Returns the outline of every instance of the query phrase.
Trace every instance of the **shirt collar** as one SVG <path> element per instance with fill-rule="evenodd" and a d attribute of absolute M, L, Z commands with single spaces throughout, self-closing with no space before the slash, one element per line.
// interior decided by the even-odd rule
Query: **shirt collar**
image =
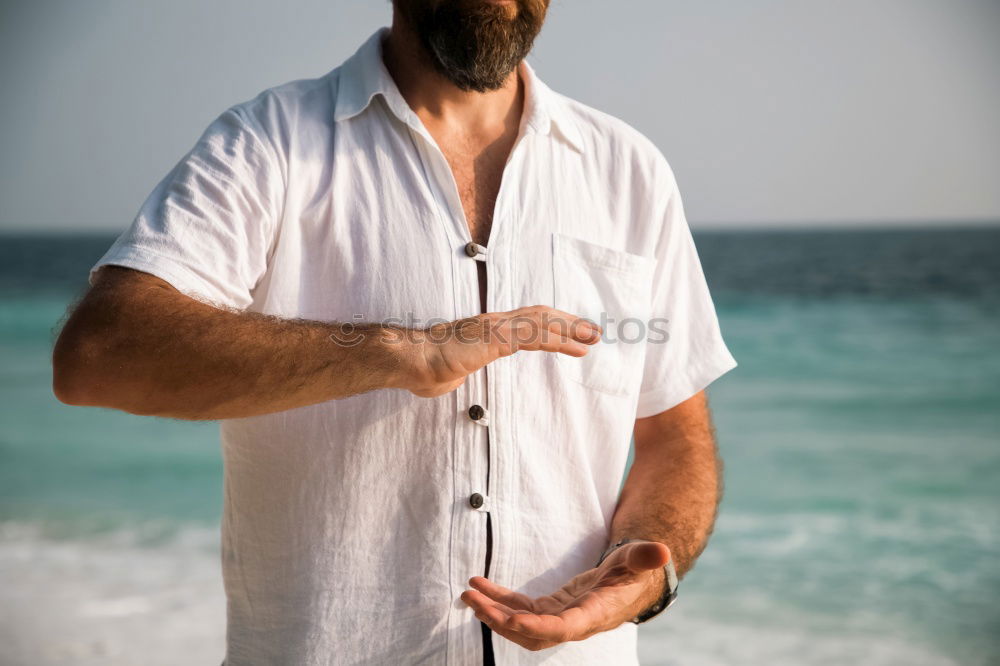
<path fill-rule="evenodd" d="M 384 26 L 374 33 L 340 68 L 334 119 L 338 122 L 357 116 L 366 110 L 376 96 L 381 96 L 392 113 L 400 120 L 423 134 L 425 130 L 419 119 L 405 101 L 384 64 L 382 57 L 382 41 L 390 29 Z M 541 135 L 557 135 L 578 151 L 584 153 L 584 145 L 578 128 L 571 116 L 565 100 L 555 93 L 537 77 L 533 69 L 525 60 L 521 62 L 520 71 L 525 84 L 525 102 L 523 124 L 525 129 Z"/>

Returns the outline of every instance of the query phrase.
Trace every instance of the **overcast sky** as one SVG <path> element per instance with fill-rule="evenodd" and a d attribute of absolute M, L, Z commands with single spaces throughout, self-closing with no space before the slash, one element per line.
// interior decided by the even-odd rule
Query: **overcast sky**
<path fill-rule="evenodd" d="M 995 0 L 745 0 L 631 1 L 554 0 L 547 23 L 529 60 L 552 88 L 627 120 L 655 141 L 675 169 L 692 227 L 858 225 L 1000 220 L 1000 3 Z M 391 16 L 389 0 L 177 0 L 156 3 L 119 0 L 0 2 L 0 229 L 124 229 L 154 186 L 191 146 L 212 119 L 229 106 L 288 80 L 318 76 L 334 68 Z"/>

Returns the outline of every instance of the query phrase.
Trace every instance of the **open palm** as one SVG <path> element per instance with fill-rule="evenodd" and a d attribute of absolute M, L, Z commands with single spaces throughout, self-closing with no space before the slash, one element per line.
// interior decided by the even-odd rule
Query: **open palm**
<path fill-rule="evenodd" d="M 564 642 L 582 640 L 597 633 L 612 629 L 636 616 L 656 600 L 663 586 L 662 569 L 670 559 L 669 549 L 660 542 L 637 541 L 618 548 L 598 567 L 579 574 L 551 595 L 534 598 L 512 591 L 483 577 L 473 577 L 469 582 L 473 589 L 464 591 L 461 597 L 475 612 L 477 618 L 498 634 L 530 650 L 541 650 Z"/>

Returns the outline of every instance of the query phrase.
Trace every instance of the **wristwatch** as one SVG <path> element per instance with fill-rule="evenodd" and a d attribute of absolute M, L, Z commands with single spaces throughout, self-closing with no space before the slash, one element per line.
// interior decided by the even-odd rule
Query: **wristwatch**
<path fill-rule="evenodd" d="M 664 589 L 660 597 L 654 604 L 631 620 L 635 625 L 645 622 L 661 613 L 675 602 L 677 595 L 678 580 L 672 557 L 664 567 Z M 601 556 L 594 568 L 598 567 L 610 554 L 618 548 L 628 543 L 646 540 L 640 539 L 623 539 L 608 547 Z"/>

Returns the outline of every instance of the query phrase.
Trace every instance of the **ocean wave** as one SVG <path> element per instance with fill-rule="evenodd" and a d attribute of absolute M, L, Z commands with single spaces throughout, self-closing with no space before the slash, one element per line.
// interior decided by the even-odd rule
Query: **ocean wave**
<path fill-rule="evenodd" d="M 58 664 L 91 665 L 143 664 L 151 666 L 221 662 L 224 653 L 225 607 L 218 556 L 218 532 L 203 528 L 180 528 L 168 539 L 158 539 L 155 547 L 143 530 L 122 530 L 82 539 L 54 539 L 45 535 L 43 529 L 32 524 L 4 524 L 0 528 L 0 566 L 5 584 L 0 588 L 0 663 L 13 665 L 53 666 Z"/>
<path fill-rule="evenodd" d="M 894 636 L 882 635 L 876 632 L 821 632 L 796 624 L 777 626 L 766 621 L 755 624 L 738 624 L 682 611 L 674 612 L 677 605 L 671 608 L 672 616 L 640 629 L 640 662 L 647 666 L 842 666 L 850 664 L 863 664 L 867 666 L 957 666 L 959 662 L 925 645 L 913 644 Z"/>
<path fill-rule="evenodd" d="M 178 527 L 170 537 L 150 539 L 149 529 L 124 529 L 83 538 L 53 539 L 39 526 L 26 523 L 0 524 L 0 564 L 6 583 L 0 594 L 0 663 L 45 666 L 69 663 L 83 665 L 218 663 L 224 654 L 225 605 L 218 551 L 218 530 L 201 527 Z M 822 613 L 812 615 L 785 606 L 779 595 L 772 599 L 763 587 L 737 589 L 729 600 L 711 597 L 694 585 L 686 585 L 689 593 L 665 615 L 640 629 L 640 655 L 644 664 L 666 666 L 767 665 L 824 666 L 859 663 L 875 666 L 904 663 L 914 666 L 953 666 L 959 662 L 931 647 L 908 641 L 861 614 L 839 625 Z"/>

